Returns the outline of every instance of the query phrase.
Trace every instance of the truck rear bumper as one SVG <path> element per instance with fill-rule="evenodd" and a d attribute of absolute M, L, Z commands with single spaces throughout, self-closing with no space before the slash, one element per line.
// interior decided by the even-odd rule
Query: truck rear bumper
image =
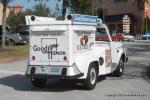
<path fill-rule="evenodd" d="M 57 79 L 77 79 L 83 76 L 85 74 L 82 73 L 77 75 L 72 76 L 68 76 L 58 75 L 48 75 L 34 74 L 35 75 L 28 74 L 24 75 L 28 78 L 43 78 L 41 79 L 45 78 L 43 79 L 47 78 L 46 79 L 50 78 Z"/>
<path fill-rule="evenodd" d="M 73 66 L 56 66 L 50 65 L 52 66 L 37 65 L 29 65 L 25 74 L 28 78 L 52 78 L 67 79 L 77 79 L 83 76 L 85 74 L 81 73 L 81 72 L 76 65 L 76 64 L 71 65 Z"/>

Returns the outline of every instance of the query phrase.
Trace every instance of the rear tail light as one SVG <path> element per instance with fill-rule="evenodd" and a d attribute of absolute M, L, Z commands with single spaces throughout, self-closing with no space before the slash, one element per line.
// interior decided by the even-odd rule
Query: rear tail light
<path fill-rule="evenodd" d="M 32 60 L 35 60 L 35 56 L 32 56 Z"/>
<path fill-rule="evenodd" d="M 67 61 L 67 56 L 64 56 L 63 60 L 66 61 Z"/>

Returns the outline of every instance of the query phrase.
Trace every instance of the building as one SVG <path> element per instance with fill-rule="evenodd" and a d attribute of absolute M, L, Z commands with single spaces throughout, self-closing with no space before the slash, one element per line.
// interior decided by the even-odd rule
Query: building
<path fill-rule="evenodd" d="M 143 23 L 144 21 L 144 13 L 145 13 L 147 14 L 145 15 L 150 17 L 150 10 L 148 10 L 150 6 L 149 5 L 150 3 L 145 3 L 144 10 L 139 2 L 136 2 L 139 0 L 95 0 L 94 4 L 95 8 L 95 14 L 99 16 L 99 17 L 103 19 L 103 20 L 108 26 L 112 31 L 121 32 L 123 32 L 124 25 L 123 21 L 123 17 L 127 15 L 128 16 L 130 21 L 129 20 L 128 30 L 129 28 L 129 33 L 134 35 L 140 33 L 145 29 L 143 29 L 144 25 Z M 147 13 L 146 11 L 147 8 Z"/>
<path fill-rule="evenodd" d="M 145 6 L 145 17 L 148 17 L 150 20 L 150 0 L 148 0 L 148 4 L 146 1 Z"/>
<path fill-rule="evenodd" d="M 11 7 L 12 14 L 16 15 L 22 11 L 23 6 L 19 4 L 14 4 L 16 5 L 12 6 Z"/>
<path fill-rule="evenodd" d="M 0 25 L 2 25 L 3 13 L 3 6 L 0 2 Z M 10 10 L 11 8 L 12 7 L 8 6 L 6 8 L 6 16 L 7 18 L 10 13 Z"/>
<path fill-rule="evenodd" d="M 9 15 L 9 14 L 13 14 L 17 15 L 20 11 L 21 13 L 21 11 L 23 7 L 23 6 L 19 4 L 16 4 L 13 6 L 8 5 L 6 8 L 6 17 L 10 16 Z M 3 6 L 0 2 L 0 35 L 1 33 L 2 28 L 3 14 Z"/>

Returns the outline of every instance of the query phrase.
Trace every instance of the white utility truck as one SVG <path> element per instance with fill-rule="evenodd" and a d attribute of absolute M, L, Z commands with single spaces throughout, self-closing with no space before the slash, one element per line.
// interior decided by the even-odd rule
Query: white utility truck
<path fill-rule="evenodd" d="M 45 85 L 48 78 L 56 78 L 68 80 L 69 79 L 77 79 L 82 80 L 87 89 L 91 89 L 95 88 L 97 81 L 98 76 L 113 73 L 117 76 L 122 76 L 124 69 L 124 63 L 127 62 L 126 50 L 124 46 L 121 42 L 113 42 L 109 33 L 109 31 L 106 25 L 102 23 L 101 19 L 96 16 L 83 15 L 79 14 L 72 14 L 68 15 L 64 21 L 59 21 L 53 18 L 33 16 L 26 16 L 26 24 L 29 25 L 29 54 L 28 65 L 25 75 L 31 79 L 31 81 L 34 86 L 39 87 Z M 103 37 L 97 41 L 96 37 Z M 102 38 L 105 37 L 105 39 Z"/>

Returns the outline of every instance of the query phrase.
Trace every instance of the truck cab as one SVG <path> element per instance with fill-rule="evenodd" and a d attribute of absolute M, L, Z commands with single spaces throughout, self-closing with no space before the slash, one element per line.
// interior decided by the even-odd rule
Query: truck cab
<path fill-rule="evenodd" d="M 113 42 L 109 33 L 109 31 L 106 25 L 102 23 L 101 19 L 96 16 L 83 15 L 79 14 L 72 14 L 68 15 L 64 21 L 58 21 L 52 18 L 33 16 L 26 16 L 26 22 L 29 27 L 30 32 L 29 37 L 29 53 L 28 64 L 26 72 L 26 76 L 30 78 L 33 85 L 37 87 L 45 85 L 47 79 L 52 78 L 56 78 L 60 79 L 69 80 L 75 79 L 82 80 L 83 84 L 89 89 L 94 89 L 96 85 L 98 76 L 107 74 L 111 73 L 115 73 L 116 76 L 122 76 L 124 69 L 124 63 L 127 61 L 126 50 L 121 42 Z M 101 36 L 106 38 L 98 39 L 96 38 Z"/>

